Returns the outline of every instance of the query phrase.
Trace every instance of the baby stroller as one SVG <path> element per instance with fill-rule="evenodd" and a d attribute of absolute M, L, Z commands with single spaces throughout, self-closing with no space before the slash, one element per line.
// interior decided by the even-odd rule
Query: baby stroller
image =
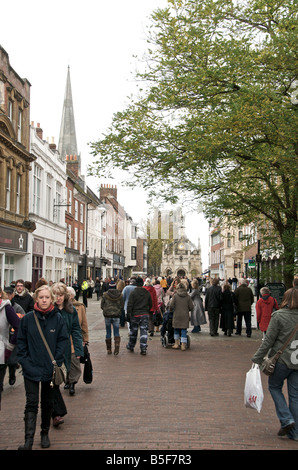
<path fill-rule="evenodd" d="M 162 326 L 160 332 L 161 336 L 160 338 L 162 346 L 165 348 L 173 346 L 175 344 L 174 335 L 174 329 L 172 325 L 173 316 L 173 312 L 167 311 L 166 311 L 163 316 L 163 321 Z M 190 346 L 190 338 L 188 334 L 187 336 L 187 348 L 191 347 Z"/>

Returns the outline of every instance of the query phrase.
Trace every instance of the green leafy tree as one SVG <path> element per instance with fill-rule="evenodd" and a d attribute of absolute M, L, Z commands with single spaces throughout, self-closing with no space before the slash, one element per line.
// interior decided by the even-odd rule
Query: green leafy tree
<path fill-rule="evenodd" d="M 132 186 L 141 186 L 148 190 L 148 194 L 174 203 L 189 194 L 199 203 L 208 219 L 218 218 L 239 225 L 253 223 L 268 236 L 268 223 L 271 235 L 268 246 L 278 248 L 284 260 L 284 280 L 288 288 L 291 284 L 295 269 L 295 255 L 297 251 L 297 202 L 298 198 L 297 171 L 298 148 L 297 135 L 297 103 L 295 92 L 297 81 L 297 3 L 289 0 L 245 0 L 241 1 L 219 0 L 168 0 L 169 7 L 154 11 L 148 33 L 148 46 L 145 69 L 136 74 L 140 83 L 138 95 L 131 98 L 125 110 L 115 114 L 111 126 L 102 139 L 91 144 L 94 160 L 89 173 L 100 176 L 112 176 L 117 169 L 126 170 L 130 178 L 125 182 Z"/>

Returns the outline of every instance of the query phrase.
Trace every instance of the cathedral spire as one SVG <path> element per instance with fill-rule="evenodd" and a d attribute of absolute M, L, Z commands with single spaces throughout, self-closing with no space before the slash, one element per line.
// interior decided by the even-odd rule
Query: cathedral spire
<path fill-rule="evenodd" d="M 75 125 L 73 104 L 71 87 L 70 74 L 70 67 L 68 66 L 67 80 L 66 85 L 63 107 L 61 123 L 59 141 L 58 148 L 60 155 L 61 159 L 66 159 L 66 156 L 74 155 L 72 156 L 78 155 L 77 148 L 76 134 Z"/>

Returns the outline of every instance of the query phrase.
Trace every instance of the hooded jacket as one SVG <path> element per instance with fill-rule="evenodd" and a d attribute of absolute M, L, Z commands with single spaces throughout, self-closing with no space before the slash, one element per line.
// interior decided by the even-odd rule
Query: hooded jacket
<path fill-rule="evenodd" d="M 190 296 L 187 292 L 186 288 L 182 287 L 177 287 L 176 291 L 170 303 L 170 311 L 173 311 L 173 318 L 172 327 L 179 329 L 187 329 L 189 325 L 189 312 L 193 310 L 194 306 L 193 302 Z"/>
<path fill-rule="evenodd" d="M 258 300 L 256 304 L 257 322 L 259 325 L 261 331 L 267 331 L 268 326 L 270 321 L 273 310 L 278 310 L 278 305 L 276 299 L 269 295 L 270 296 L 263 296 Z"/>
<path fill-rule="evenodd" d="M 18 331 L 20 320 L 13 308 L 9 300 L 2 300 L 1 298 L 0 303 L 0 352 L 1 358 L 0 363 L 5 363 L 14 347 L 16 343 L 16 339 Z M 14 327 L 14 334 L 10 339 L 10 326 Z"/>
<path fill-rule="evenodd" d="M 101 309 L 102 307 L 104 317 L 115 318 L 120 318 L 122 309 L 123 309 L 124 305 L 124 301 L 123 297 L 122 292 L 116 289 L 110 289 L 104 293 L 101 302 Z"/>
<path fill-rule="evenodd" d="M 44 381 L 51 381 L 53 373 L 53 365 L 47 350 L 41 337 L 35 321 L 33 310 L 24 316 L 21 320 L 17 339 L 18 355 L 17 353 L 18 361 L 22 366 L 23 376 L 35 382 Z M 46 340 L 56 361 L 59 366 L 64 362 L 64 353 L 66 348 L 69 343 L 69 336 L 67 331 L 65 322 L 57 308 L 55 308 L 50 312 L 43 314 L 37 310 L 35 312 Z"/>

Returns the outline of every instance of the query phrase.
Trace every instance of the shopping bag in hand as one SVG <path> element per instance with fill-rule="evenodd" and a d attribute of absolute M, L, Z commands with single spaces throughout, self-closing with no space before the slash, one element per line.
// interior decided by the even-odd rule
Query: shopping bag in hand
<path fill-rule="evenodd" d="M 253 364 L 250 370 L 246 374 L 246 378 L 244 392 L 244 400 L 245 406 L 255 409 L 260 413 L 264 397 L 262 384 L 260 370 L 258 364 Z"/>

